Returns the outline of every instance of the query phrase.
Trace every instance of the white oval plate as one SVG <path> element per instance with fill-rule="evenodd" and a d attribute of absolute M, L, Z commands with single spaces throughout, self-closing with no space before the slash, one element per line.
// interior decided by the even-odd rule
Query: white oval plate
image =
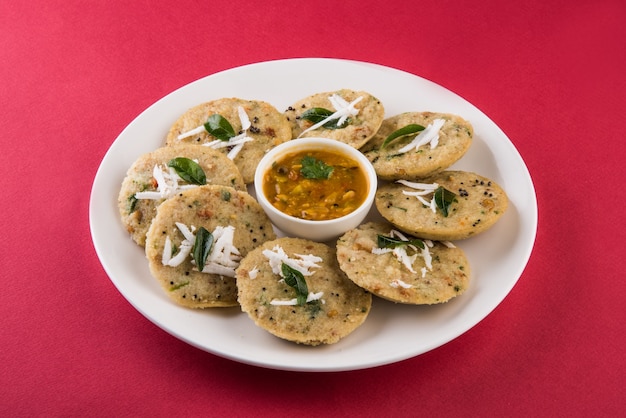
<path fill-rule="evenodd" d="M 243 66 L 208 76 L 180 88 L 150 106 L 126 127 L 108 150 L 95 176 L 90 201 L 90 226 L 96 253 L 112 282 L 126 299 L 148 319 L 172 335 L 200 349 L 240 362 L 276 369 L 306 371 L 336 371 L 362 369 L 396 362 L 427 352 L 456 338 L 481 321 L 505 298 L 522 274 L 533 248 L 537 226 L 537 204 L 533 183 L 524 161 L 502 130 L 476 107 L 443 87 L 417 76 L 384 66 L 347 60 L 305 58 L 273 61 Z M 259 328 L 238 308 L 220 308 L 205 310 L 193 310 L 174 305 L 150 274 L 143 249 L 134 244 L 121 224 L 116 201 L 123 177 L 136 158 L 163 145 L 168 128 L 187 109 L 205 101 L 226 97 L 268 101 L 281 112 L 298 100 L 312 94 L 343 88 L 367 91 L 380 99 L 385 107 L 387 117 L 406 111 L 437 111 L 457 114 L 473 123 L 475 139 L 468 153 L 451 168 L 472 171 L 497 181 L 506 191 L 510 200 L 509 210 L 492 229 L 478 236 L 457 243 L 466 253 L 472 269 L 471 287 L 466 293 L 445 304 L 432 306 L 414 306 L 395 304 L 375 298 L 370 315 L 360 328 L 335 345 L 312 347 L 302 346 L 279 339 Z"/>

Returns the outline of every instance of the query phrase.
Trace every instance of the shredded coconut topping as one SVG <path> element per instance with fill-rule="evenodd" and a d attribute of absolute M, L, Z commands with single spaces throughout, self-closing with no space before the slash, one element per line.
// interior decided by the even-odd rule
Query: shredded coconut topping
<path fill-rule="evenodd" d="M 178 192 L 196 187 L 198 186 L 192 184 L 184 185 L 180 185 L 179 182 L 183 180 L 172 167 L 163 166 L 163 168 L 157 164 L 153 169 L 153 176 L 157 183 L 157 191 L 144 191 L 135 193 L 135 198 L 140 199 L 147 199 L 154 200 L 167 199 L 175 196 Z"/>
<path fill-rule="evenodd" d="M 257 278 L 259 271 L 257 267 L 255 266 L 253 269 L 248 272 L 248 275 L 251 280 L 253 280 Z"/>
<path fill-rule="evenodd" d="M 307 132 L 317 129 L 332 120 L 338 119 L 337 124 L 339 126 L 343 124 L 349 116 L 355 116 L 360 112 L 354 106 L 364 98 L 360 96 L 351 102 L 348 102 L 337 94 L 334 94 L 329 97 L 329 100 L 335 109 L 336 111 L 328 117 L 304 130 L 298 137 L 300 137 Z"/>
<path fill-rule="evenodd" d="M 408 284 L 403 281 L 399 279 L 395 279 L 391 281 L 390 286 L 394 288 L 402 287 L 403 288 L 407 289 L 413 287 L 412 285 Z"/>
<path fill-rule="evenodd" d="M 176 267 L 180 265 L 191 253 L 192 248 L 195 243 L 195 226 L 189 228 L 185 225 L 176 221 L 176 226 L 183 235 L 184 239 L 180 244 L 178 248 L 178 253 L 172 257 L 172 243 L 170 237 L 166 235 L 166 239 L 162 256 L 162 264 L 167 266 Z"/>
<path fill-rule="evenodd" d="M 271 305 L 280 306 L 293 306 L 297 305 L 297 298 L 291 299 L 273 299 L 270 303 Z M 307 297 L 306 301 L 307 303 L 315 300 L 319 300 L 323 297 L 323 292 L 319 292 L 315 293 L 310 292 Z M 326 302 L 322 299 L 322 303 Z"/>
<path fill-rule="evenodd" d="M 321 267 L 316 263 L 323 262 L 322 258 L 310 254 L 306 255 L 294 254 L 298 259 L 291 258 L 285 253 L 283 248 L 277 245 L 270 250 L 264 250 L 263 254 L 268 260 L 274 274 L 280 275 L 282 278 L 282 263 L 286 264 L 290 267 L 300 272 L 304 276 L 311 276 L 314 272 L 309 269 L 311 268 L 317 268 Z"/>
<path fill-rule="evenodd" d="M 208 256 L 202 271 L 204 273 L 216 274 L 229 277 L 235 277 L 235 270 L 238 266 L 241 258 L 240 254 L 237 248 L 233 245 L 234 233 L 235 228 L 231 226 L 217 226 L 213 232 L 214 242 L 211 251 Z M 166 238 L 162 255 L 162 264 L 168 266 L 174 267 L 178 266 L 190 255 L 196 240 L 195 232 L 196 228 L 193 226 L 189 227 L 181 222 L 175 222 L 176 226 L 184 237 L 183 241 L 179 245 L 177 254 L 173 257 L 172 241 L 168 234 Z"/>
<path fill-rule="evenodd" d="M 268 260 L 274 274 L 279 275 L 282 281 L 284 278 L 282 272 L 282 264 L 285 263 L 290 267 L 298 271 L 304 276 L 309 276 L 315 273 L 311 268 L 319 268 L 319 263 L 323 261 L 322 257 L 315 256 L 311 254 L 307 255 L 295 254 L 296 258 L 291 258 L 287 255 L 282 247 L 276 245 L 270 250 L 265 249 L 262 253 Z M 269 303 L 273 305 L 297 305 L 297 298 L 287 300 L 275 299 Z M 323 295 L 323 292 L 314 293 L 310 291 L 306 301 L 307 303 L 312 301 L 321 299 Z M 322 299 L 322 303 L 326 302 Z"/>
<path fill-rule="evenodd" d="M 233 245 L 235 227 L 229 225 L 225 227 L 219 226 L 212 233 L 215 241 L 206 261 L 202 273 L 208 273 L 217 274 L 229 277 L 235 277 L 235 269 L 239 266 L 239 262 L 241 258 L 240 253 L 237 248 Z"/>
<path fill-rule="evenodd" d="M 206 131 L 206 129 L 203 124 L 189 131 L 182 133 L 176 137 L 179 140 L 195 135 L 199 134 Z"/>
<path fill-rule="evenodd" d="M 432 241 L 430 240 L 424 240 L 424 244 L 425 244 L 423 249 L 421 249 L 421 254 L 425 261 L 426 267 L 430 270 L 432 270 L 432 257 L 430 253 L 429 248 L 432 248 L 434 245 Z"/>
<path fill-rule="evenodd" d="M 417 257 L 417 248 L 412 245 L 408 244 L 405 246 L 399 246 L 392 248 L 382 248 L 374 247 L 371 252 L 378 255 L 388 253 L 392 253 L 410 272 L 415 273 L 415 271 L 412 266 Z M 391 238 L 396 237 L 403 241 L 408 241 L 408 238 L 400 232 L 396 230 L 391 230 L 390 234 Z M 411 248 L 415 253 L 412 255 L 408 255 L 407 248 Z"/>
<path fill-rule="evenodd" d="M 423 130 L 408 144 L 402 148 L 397 151 L 400 153 L 405 153 L 413 149 L 417 149 L 423 145 L 430 144 L 430 149 L 433 149 L 437 147 L 439 140 L 439 132 L 445 123 L 445 119 L 436 119 Z"/>
<path fill-rule="evenodd" d="M 418 256 L 420 256 L 425 260 L 426 267 L 421 269 L 422 277 L 426 275 L 426 270 L 432 270 L 432 257 L 429 249 L 435 246 L 431 240 L 423 240 L 424 244 L 424 248 L 418 248 L 411 244 L 404 245 L 391 248 L 380 248 L 376 247 L 372 248 L 371 252 L 378 255 L 382 254 L 391 253 L 412 273 L 418 273 L 413 269 L 413 264 Z M 395 230 L 391 230 L 389 235 L 393 238 L 396 237 L 402 241 L 410 241 L 407 237 L 399 231 Z M 395 279 L 391 284 L 392 287 L 404 286 L 397 282 L 400 279 Z M 407 252 L 407 248 L 413 250 L 414 254 L 410 256 Z"/>
<path fill-rule="evenodd" d="M 397 180 L 397 182 L 413 189 L 415 189 L 418 191 L 410 191 L 404 190 L 401 192 L 405 195 L 416 197 L 420 202 L 431 209 L 434 214 L 437 208 L 434 196 L 430 200 L 426 200 L 423 196 L 425 196 L 435 192 L 435 190 L 440 186 L 436 183 L 429 184 L 427 183 L 421 183 L 411 182 L 404 180 Z"/>
<path fill-rule="evenodd" d="M 204 145 L 216 149 L 227 147 L 232 147 L 232 149 L 228 152 L 227 157 L 232 160 L 236 157 L 243 147 L 243 145 L 247 142 L 253 141 L 253 139 L 246 134 L 251 125 L 249 118 L 242 106 L 237 106 L 238 114 L 242 128 L 242 132 L 226 141 L 220 140 L 216 140 L 203 144 Z"/>
<path fill-rule="evenodd" d="M 232 160 L 236 157 L 243 147 L 243 145 L 247 142 L 253 141 L 253 138 L 247 135 L 247 131 L 251 127 L 251 123 L 247 114 L 242 106 L 238 106 L 237 110 L 241 125 L 242 125 L 241 133 L 231 138 L 226 141 L 218 139 L 207 143 L 201 144 L 214 149 L 219 149 L 227 147 L 232 147 L 232 149 L 228 152 L 227 157 Z M 183 133 L 176 138 L 180 140 L 206 131 L 205 125 L 202 125 L 198 127 Z"/>

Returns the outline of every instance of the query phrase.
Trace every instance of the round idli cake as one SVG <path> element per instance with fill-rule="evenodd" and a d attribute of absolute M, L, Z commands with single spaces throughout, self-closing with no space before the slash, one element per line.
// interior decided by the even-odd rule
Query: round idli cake
<path fill-rule="evenodd" d="M 471 172 L 461 171 L 445 171 L 433 176 L 414 182 L 400 180 L 379 185 L 375 199 L 375 205 L 382 216 L 397 228 L 402 231 L 420 238 L 444 241 L 465 239 L 487 231 L 504 215 L 508 206 L 508 198 L 504 190 L 495 182 L 485 177 Z"/>
<path fill-rule="evenodd" d="M 321 137 L 334 139 L 359 149 L 374 136 L 383 122 L 385 111 L 381 101 L 367 92 L 344 89 L 336 91 L 317 93 L 302 99 L 289 106 L 284 113 L 291 127 L 293 138 L 304 137 Z M 334 119 L 323 122 L 334 113 Z M 345 115 L 345 122 L 340 118 Z"/>
<path fill-rule="evenodd" d="M 385 119 L 377 133 L 361 150 L 371 162 L 380 178 L 385 180 L 408 179 L 416 179 L 429 176 L 446 169 L 461 158 L 467 151 L 472 143 L 473 135 L 473 127 L 469 122 L 456 115 L 444 113 L 424 112 L 407 112 Z M 386 142 L 391 135 L 395 136 Z M 405 135 L 400 134 L 405 131 Z"/>
<path fill-rule="evenodd" d="M 250 252 L 241 262 L 236 273 L 239 302 L 243 311 L 260 327 L 280 338 L 301 344 L 309 345 L 332 344 L 351 333 L 363 323 L 370 312 L 372 300 L 371 294 L 350 281 L 338 266 L 335 249 L 327 245 L 303 239 L 286 237 L 267 242 Z"/>
<path fill-rule="evenodd" d="M 205 146 L 214 147 L 229 156 L 234 162 L 240 171 L 246 184 L 253 183 L 256 166 L 265 153 L 275 146 L 291 139 L 291 128 L 284 115 L 269 103 L 257 100 L 248 100 L 237 98 L 222 98 L 197 105 L 180 116 L 171 127 L 166 138 L 166 145 L 172 145 L 182 142 L 200 144 Z M 209 125 L 211 133 L 205 128 L 205 124 Z"/>
<path fill-rule="evenodd" d="M 468 288 L 470 281 L 470 266 L 463 251 L 452 244 L 426 240 L 418 240 L 395 231 L 393 225 L 385 223 L 369 222 L 347 232 L 337 240 L 337 256 L 340 267 L 354 283 L 379 297 L 398 303 L 419 305 L 444 303 L 461 294 Z"/>
<path fill-rule="evenodd" d="M 151 272 L 171 299 L 182 306 L 193 308 L 228 307 L 238 305 L 235 272 L 241 259 L 260 244 L 276 238 L 271 222 L 255 199 L 246 192 L 225 186 L 207 185 L 181 192 L 160 205 L 146 236 L 145 250 Z"/>
<path fill-rule="evenodd" d="M 157 207 L 168 198 L 183 190 L 205 184 L 222 185 L 228 186 L 241 190 L 245 190 L 245 184 L 241 175 L 235 164 L 222 153 L 213 149 L 193 144 L 178 144 L 171 147 L 162 147 L 140 156 L 128 170 L 122 183 L 117 202 L 121 220 L 132 239 L 140 246 L 144 246 L 147 231 L 156 213 Z"/>

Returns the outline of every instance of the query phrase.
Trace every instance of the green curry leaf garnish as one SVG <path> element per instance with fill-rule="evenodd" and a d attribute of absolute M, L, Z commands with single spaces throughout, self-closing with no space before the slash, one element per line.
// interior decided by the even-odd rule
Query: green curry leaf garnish
<path fill-rule="evenodd" d="M 200 271 L 204 270 L 205 263 L 213 245 L 214 239 L 213 235 L 209 231 L 203 227 L 200 227 L 196 233 L 196 237 L 194 245 L 192 249 L 192 255 L 198 269 Z"/>
<path fill-rule="evenodd" d="M 300 119 L 307 120 L 314 124 L 319 123 L 326 119 L 336 112 L 323 108 L 316 107 L 307 110 L 300 115 Z M 343 128 L 350 123 L 349 117 L 339 126 L 338 123 L 339 119 L 330 120 L 323 125 L 324 128 L 331 129 L 339 129 Z"/>
<path fill-rule="evenodd" d="M 381 145 L 381 149 L 386 147 L 389 143 L 398 138 L 420 132 L 426 128 L 424 126 L 416 124 L 410 124 L 393 132 L 389 135 L 387 137 Z"/>
<path fill-rule="evenodd" d="M 232 138 L 236 136 L 234 129 L 227 119 L 218 114 L 212 114 L 208 119 L 204 126 L 208 133 L 223 141 L 227 141 Z"/>
<path fill-rule="evenodd" d="M 206 174 L 199 164 L 188 158 L 182 157 L 178 157 L 169 161 L 167 165 L 175 170 L 178 175 L 184 180 L 191 184 L 200 185 L 206 185 Z"/>
<path fill-rule="evenodd" d="M 282 263 L 281 268 L 281 272 L 283 277 L 286 284 L 296 289 L 297 304 L 301 306 L 305 305 L 309 293 L 307 284 L 303 275 L 301 272 L 295 269 L 284 263 Z"/>
<path fill-rule="evenodd" d="M 442 186 L 440 186 L 435 190 L 434 195 L 435 203 L 438 209 L 440 210 L 444 217 L 447 217 L 449 214 L 451 204 L 456 200 L 456 194 L 446 189 Z"/>
<path fill-rule="evenodd" d="M 391 249 L 407 245 L 412 245 L 417 247 L 421 249 L 425 248 L 424 242 L 420 239 L 414 238 L 407 241 L 402 240 L 382 235 L 378 234 L 377 237 L 377 244 L 378 248 L 391 248 Z"/>

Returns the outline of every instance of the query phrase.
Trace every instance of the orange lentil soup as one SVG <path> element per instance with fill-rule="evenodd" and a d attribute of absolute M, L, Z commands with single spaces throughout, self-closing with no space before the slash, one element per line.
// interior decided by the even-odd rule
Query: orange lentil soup
<path fill-rule="evenodd" d="M 280 211 L 288 215 L 307 220 L 326 220 L 335 219 L 346 215 L 358 208 L 364 201 L 368 193 L 368 181 L 363 170 L 356 161 L 344 155 L 321 150 L 303 151 L 287 155 L 274 162 L 263 178 L 263 191 L 269 202 Z"/>

